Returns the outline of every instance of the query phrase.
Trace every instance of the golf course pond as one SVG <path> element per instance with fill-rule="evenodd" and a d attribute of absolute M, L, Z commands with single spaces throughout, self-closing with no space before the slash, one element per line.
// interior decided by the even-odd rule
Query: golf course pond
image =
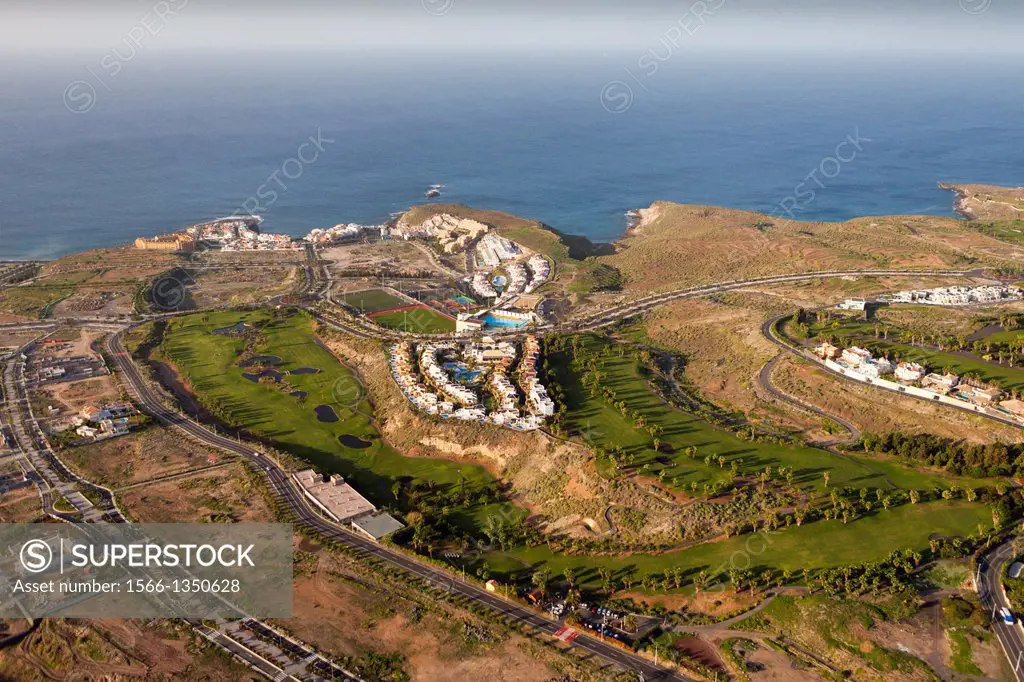
<path fill-rule="evenodd" d="M 339 418 L 333 407 L 326 405 L 320 405 L 313 408 L 319 422 L 332 423 L 339 421 Z"/>
<path fill-rule="evenodd" d="M 363 449 L 370 447 L 373 443 L 350 434 L 342 434 L 338 436 L 338 438 L 342 445 L 350 448 Z"/>

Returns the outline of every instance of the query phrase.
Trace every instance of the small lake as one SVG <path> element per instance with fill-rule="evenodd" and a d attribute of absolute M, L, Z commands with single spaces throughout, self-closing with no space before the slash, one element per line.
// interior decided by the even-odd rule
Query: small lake
<path fill-rule="evenodd" d="M 316 368 L 305 367 L 301 368 L 297 368 L 290 371 L 290 374 L 296 375 L 315 374 L 320 372 L 320 370 Z"/>
<path fill-rule="evenodd" d="M 212 330 L 212 333 L 216 335 L 228 336 L 235 335 L 242 335 L 249 329 L 249 325 L 242 321 L 240 321 L 231 326 Z"/>
<path fill-rule="evenodd" d="M 339 421 L 339 418 L 334 409 L 328 405 L 319 405 L 314 408 L 317 418 L 321 422 L 326 422 L 331 423 Z"/>
<path fill-rule="evenodd" d="M 289 393 L 291 396 L 301 400 L 306 398 L 308 394 L 306 391 L 297 390 Z"/>
<path fill-rule="evenodd" d="M 370 447 L 373 443 L 350 434 L 341 434 L 338 438 L 342 445 L 350 448 L 363 449 Z"/>

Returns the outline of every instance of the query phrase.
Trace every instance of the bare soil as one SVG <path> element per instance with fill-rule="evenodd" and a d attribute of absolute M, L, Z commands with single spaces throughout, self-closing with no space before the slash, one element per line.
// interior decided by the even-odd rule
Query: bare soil
<path fill-rule="evenodd" d="M 241 522 L 270 522 L 274 519 L 272 510 L 244 474 L 242 464 L 200 473 L 188 478 L 160 482 L 126 491 L 119 495 L 121 506 L 132 516 L 142 522 L 156 523 L 203 522 L 214 520 Z"/>

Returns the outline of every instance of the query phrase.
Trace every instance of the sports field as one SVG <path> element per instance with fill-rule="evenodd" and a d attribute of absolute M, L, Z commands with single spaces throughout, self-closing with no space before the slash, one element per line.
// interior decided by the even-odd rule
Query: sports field
<path fill-rule="evenodd" d="M 352 292 L 340 296 L 341 300 L 348 305 L 365 314 L 370 314 L 402 307 L 411 304 L 408 300 L 401 298 L 381 289 L 372 289 L 363 291 Z"/>
<path fill-rule="evenodd" d="M 392 310 L 369 315 L 375 323 L 388 328 L 415 333 L 450 333 L 455 331 L 455 320 L 426 306 L 409 306 L 396 310 Z"/>
<path fill-rule="evenodd" d="M 378 505 L 395 504 L 390 487 L 400 479 L 429 481 L 439 486 L 453 485 L 492 486 L 496 482 L 483 467 L 437 459 L 405 457 L 380 440 L 366 396 L 355 374 L 315 340 L 312 320 L 303 312 L 287 311 L 231 311 L 184 316 L 171 320 L 159 353 L 175 365 L 204 404 L 225 421 L 267 439 L 325 472 L 342 473 L 357 489 Z M 283 362 L 273 368 L 282 372 L 297 368 L 316 368 L 320 372 L 284 376 L 291 387 L 309 394 L 301 401 L 272 383 L 256 383 L 244 378 L 237 358 L 253 337 L 214 335 L 211 330 L 231 326 L 242 320 L 262 332 L 255 352 L 279 357 Z M 475 529 L 497 505 L 466 510 L 455 510 L 452 514 L 479 518 L 463 518 L 464 525 Z M 343 446 L 337 438 L 347 433 L 372 444 L 360 450 Z M 331 406 L 339 419 L 335 422 L 320 422 L 313 408 L 323 405 Z M 510 505 L 503 505 L 514 516 L 520 513 Z"/>

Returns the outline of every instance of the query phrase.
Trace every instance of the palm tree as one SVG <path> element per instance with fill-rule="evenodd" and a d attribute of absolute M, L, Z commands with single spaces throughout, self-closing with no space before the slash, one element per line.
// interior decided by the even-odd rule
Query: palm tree
<path fill-rule="evenodd" d="M 549 574 L 546 570 L 542 569 L 534 572 L 531 577 L 531 581 L 534 586 L 540 590 L 542 596 L 546 593 L 546 589 L 550 578 Z"/>

